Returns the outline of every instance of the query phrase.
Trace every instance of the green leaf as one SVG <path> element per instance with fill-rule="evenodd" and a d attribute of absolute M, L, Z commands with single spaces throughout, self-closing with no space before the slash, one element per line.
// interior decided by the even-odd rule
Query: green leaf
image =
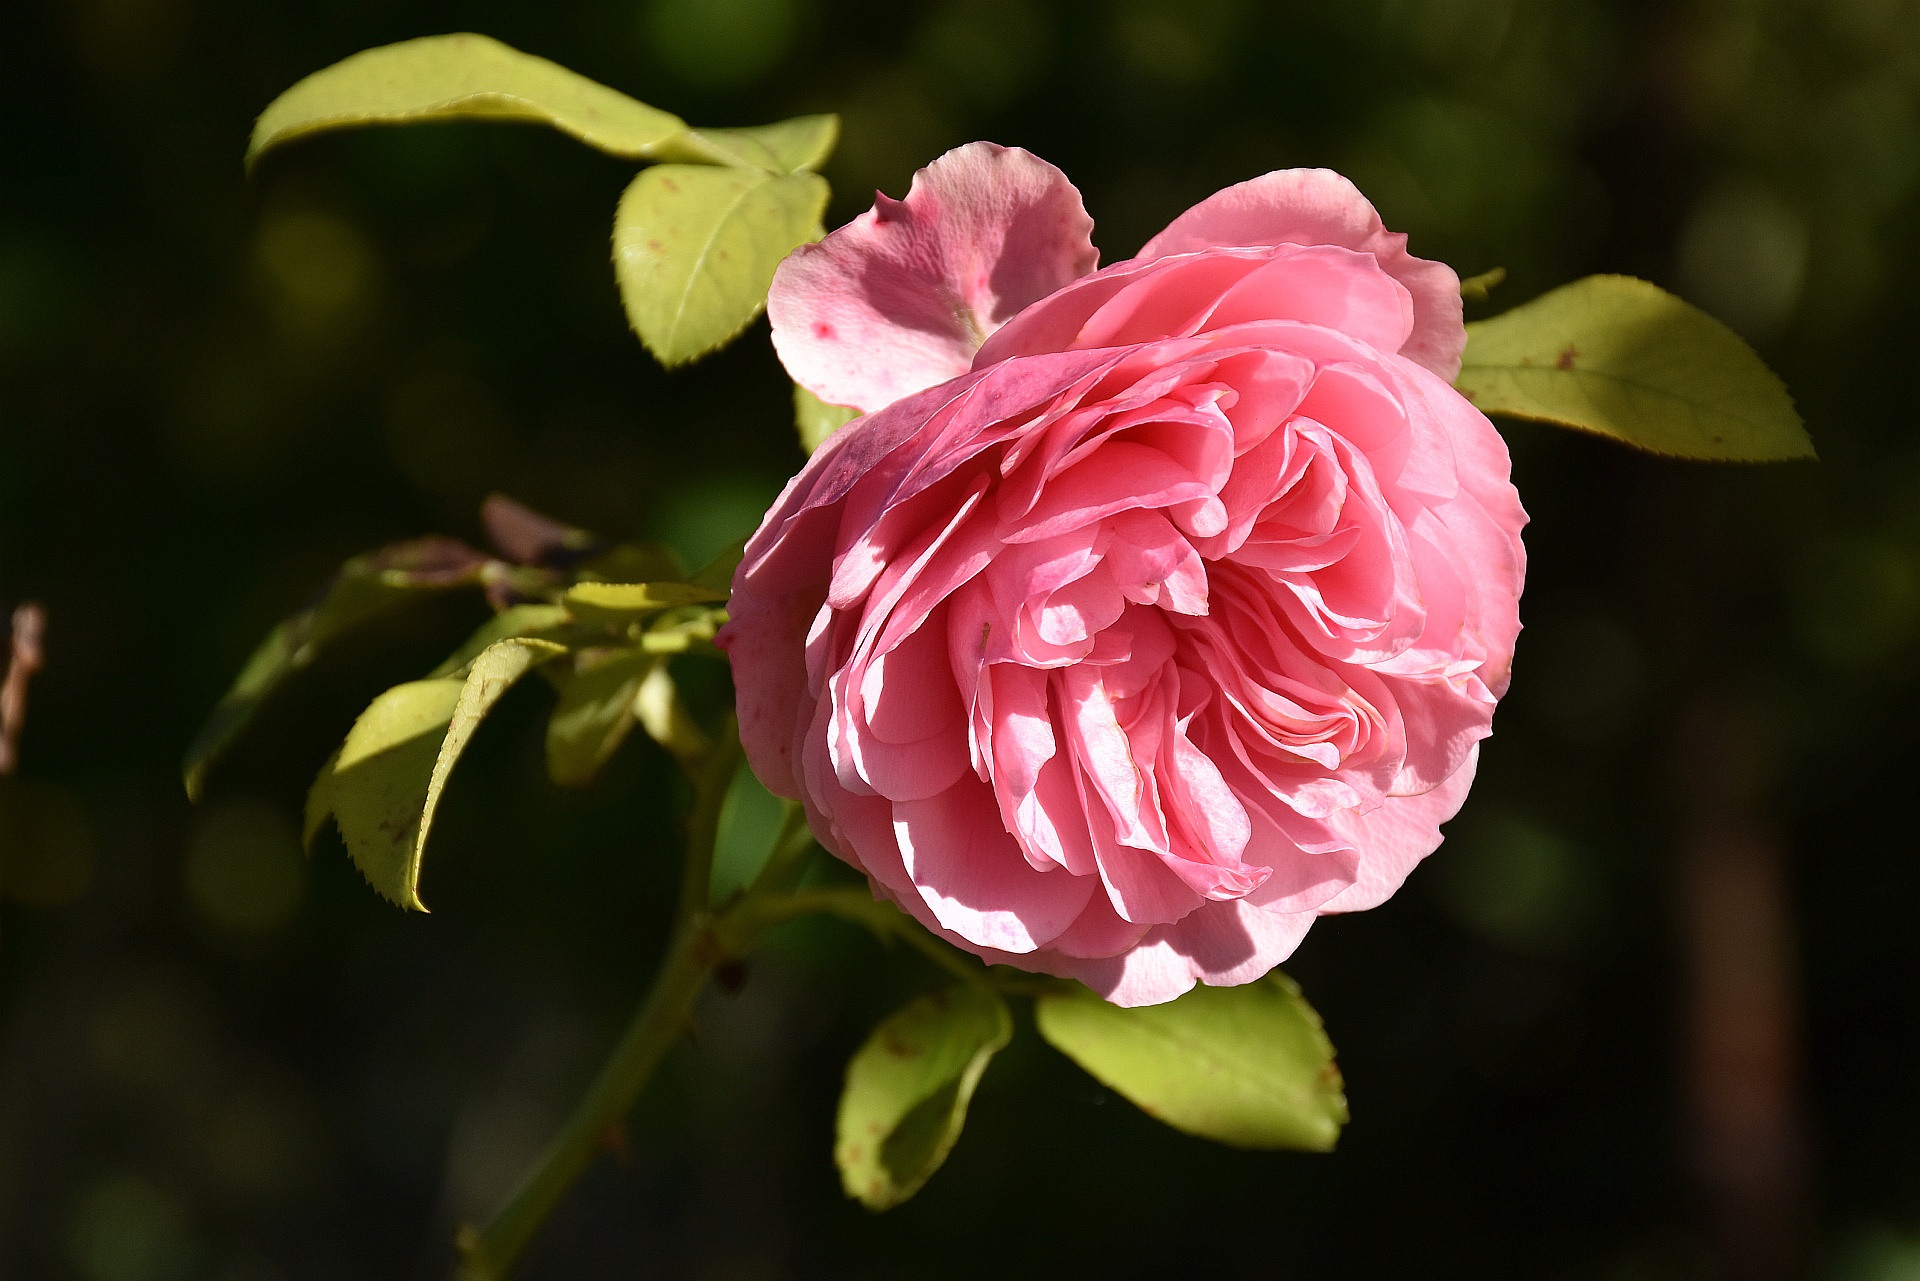
<path fill-rule="evenodd" d="M 330 773 L 315 789 L 322 789 L 354 862 L 375 889 L 400 906 L 425 911 L 417 893 L 421 859 L 437 805 L 454 766 L 481 721 L 507 689 L 534 666 L 566 651 L 559 644 L 529 638 L 511 638 L 494 644 L 474 660 L 466 679 L 431 679 L 400 685 L 381 695 L 353 725 Z M 310 795 L 309 823 L 315 802 Z"/>
<path fill-rule="evenodd" d="M 835 1156 L 847 1194 L 874 1210 L 884 1210 L 908 1200 L 942 1164 L 960 1134 L 974 1089 L 992 1056 L 1010 1041 L 1013 1025 L 1003 1001 L 984 986 L 963 984 L 920 997 L 881 1023 L 850 1061 L 837 1117 Z"/>
<path fill-rule="evenodd" d="M 574 572 L 578 581 L 610 582 L 677 581 L 685 579 L 686 573 L 676 553 L 670 548 L 660 544 L 618 544 L 578 566 Z"/>
<path fill-rule="evenodd" d="M 1044 994 L 1036 1002 L 1036 1020 L 1043 1036 L 1097 1078 L 1153 1116 L 1182 1131 L 1241 1147 L 1331 1151 L 1348 1116 L 1340 1076 L 1319 1018 L 1290 980 L 1276 973 L 1254 983 L 1233 987 L 1197 986 L 1174 1002 L 1130 1009 L 1112 1005 L 1082 987 Z"/>
<path fill-rule="evenodd" d="M 648 671 L 664 660 L 643 652 L 618 650 L 614 651 L 584 651 L 576 656 L 574 670 L 558 677 L 559 700 L 549 719 L 546 740 L 546 757 L 550 778 L 559 786 L 576 787 L 588 785 L 621 744 L 635 723 L 635 698 Z"/>
<path fill-rule="evenodd" d="M 628 583 L 580 582 L 569 588 L 564 597 L 565 604 L 579 617 L 596 621 L 635 618 L 666 609 L 690 605 L 720 602 L 727 599 L 727 592 L 692 583 L 677 582 Z"/>
<path fill-rule="evenodd" d="M 450 538 L 424 538 L 395 545 L 348 561 L 324 590 L 317 602 L 281 623 L 255 651 L 228 692 L 222 698 L 189 749 L 183 767 L 183 780 L 190 799 L 199 800 L 210 765 L 234 740 L 263 703 L 289 676 L 311 664 L 328 642 L 406 602 L 419 592 L 478 585 L 490 561 L 482 554 Z"/>
<path fill-rule="evenodd" d="M 542 604 L 520 604 L 507 607 L 483 624 L 445 660 L 429 673 L 430 678 L 463 676 L 465 668 L 484 651 L 499 641 L 507 638 L 552 632 L 572 621 L 572 615 L 563 606 Z"/>
<path fill-rule="evenodd" d="M 332 778 L 342 752 L 337 749 L 320 768 L 306 798 L 303 818 L 302 849 L 311 856 L 314 841 L 333 814 L 333 799 Z"/>
<path fill-rule="evenodd" d="M 692 718 L 679 694 L 671 672 L 662 661 L 648 672 L 637 689 L 633 704 L 634 714 L 649 736 L 672 754 L 684 768 L 692 769 L 704 758 L 710 746 L 708 738 Z"/>
<path fill-rule="evenodd" d="M 665 655 L 689 652 L 699 649 L 709 650 L 714 637 L 728 619 L 727 610 L 718 608 L 689 607 L 664 612 L 656 616 L 638 637 L 641 647 L 648 653 Z"/>
<path fill-rule="evenodd" d="M 410 888 L 416 887 L 420 863 L 435 811 L 452 770 L 477 728 L 501 697 L 529 670 L 567 651 L 564 647 L 549 641 L 523 637 L 503 640 L 486 649 L 471 665 L 437 755 L 423 807 L 409 868 Z"/>
<path fill-rule="evenodd" d="M 1704 460 L 1769 461 L 1815 457 L 1812 444 L 1784 386 L 1744 341 L 1716 319 L 1649 283 L 1632 277 L 1604 275 L 1579 280 L 1496 317 L 1467 325 L 1469 340 L 1457 386 L 1484 412 L 1554 423 L 1605 436 L 1657 453 Z"/>
<path fill-rule="evenodd" d="M 323 131 L 371 125 L 461 120 L 513 121 L 546 124 L 606 153 L 632 159 L 728 162 L 732 155 L 705 142 L 679 117 L 644 104 L 549 61 L 519 51 L 481 34 L 455 34 L 410 40 L 361 52 L 303 79 L 273 101 L 256 121 L 247 155 L 249 167 L 273 147 Z"/>
<path fill-rule="evenodd" d="M 766 790 L 743 760 L 737 769 L 722 804 L 717 824 L 715 852 L 710 881 L 710 903 L 717 907 L 754 883 L 771 856 L 787 816 L 787 803 Z"/>
<path fill-rule="evenodd" d="M 382 693 L 356 721 L 335 758 L 331 772 L 315 783 L 315 791 L 322 792 L 356 866 L 379 893 L 398 905 L 425 910 L 416 893 L 417 867 L 414 861 L 425 804 L 441 746 L 463 688 L 461 680 L 435 679 L 406 683 Z"/>
<path fill-rule="evenodd" d="M 1466 302 L 1482 303 L 1488 300 L 1493 289 L 1505 281 L 1508 273 L 1505 268 L 1497 266 L 1487 271 L 1461 280 L 1459 284 L 1459 292 Z"/>
<path fill-rule="evenodd" d="M 803 450 L 810 455 L 834 432 L 860 415 L 857 409 L 824 402 L 804 387 L 796 383 L 794 387 L 794 403 L 796 424 Z"/>
<path fill-rule="evenodd" d="M 824 114 L 797 117 L 769 125 L 734 129 L 702 129 L 702 136 L 726 145 L 744 139 L 765 152 L 783 173 L 818 170 L 830 156 L 838 140 L 841 121 L 837 115 Z"/>
<path fill-rule="evenodd" d="M 760 314 L 777 265 L 794 247 L 824 235 L 821 219 L 828 196 L 827 182 L 811 172 L 778 177 L 764 172 L 673 164 L 645 169 L 624 192 L 616 214 L 613 243 L 615 269 L 629 322 L 647 347 L 665 366 L 684 364 L 726 344 Z"/>

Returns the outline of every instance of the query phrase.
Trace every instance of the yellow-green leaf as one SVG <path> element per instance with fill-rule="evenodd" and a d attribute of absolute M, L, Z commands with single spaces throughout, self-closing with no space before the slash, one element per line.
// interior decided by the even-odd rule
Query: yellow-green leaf
<path fill-rule="evenodd" d="M 577 580 L 602 582 L 681 581 L 687 576 L 674 550 L 661 544 L 642 543 L 616 545 L 578 566 L 574 572 Z"/>
<path fill-rule="evenodd" d="M 314 785 L 333 815 L 354 863 L 378 893 L 400 906 L 425 910 L 417 895 L 417 865 L 414 859 L 427 795 L 445 732 L 459 702 L 463 681 L 434 679 L 401 684 L 380 695 L 358 718 L 324 778 Z M 310 794 L 309 817 L 315 806 Z"/>
<path fill-rule="evenodd" d="M 520 604 L 509 606 L 484 623 L 445 660 L 428 674 L 431 678 L 464 676 L 464 669 L 482 653 L 500 640 L 518 636 L 536 635 L 556 631 L 571 621 L 572 615 L 562 606 L 545 604 Z"/>
<path fill-rule="evenodd" d="M 828 196 L 828 185 L 818 175 L 804 172 L 779 177 L 761 171 L 665 163 L 643 171 L 624 192 L 616 214 L 613 243 L 615 269 L 628 319 L 648 349 L 666 366 L 680 365 L 725 345 L 761 313 L 776 266 L 793 248 L 823 235 L 821 219 Z"/>
<path fill-rule="evenodd" d="M 459 120 L 514 121 L 547 124 L 609 154 L 634 159 L 667 159 L 724 163 L 731 157 L 702 142 L 683 120 L 552 63 L 476 33 L 418 38 L 364 51 L 302 79 L 273 101 L 257 120 L 246 157 L 249 165 L 277 145 L 323 131 L 370 125 Z"/>
<path fill-rule="evenodd" d="M 574 670 L 557 676 L 559 699 L 547 725 L 546 756 L 549 774 L 554 784 L 571 787 L 586 786 L 623 742 L 635 723 L 635 698 L 647 673 L 662 660 L 645 652 L 619 651 L 584 651 L 576 656 Z"/>
<path fill-rule="evenodd" d="M 303 817 L 302 848 L 310 856 L 314 841 L 333 813 L 332 777 L 342 752 L 337 749 L 320 768 L 306 798 Z"/>
<path fill-rule="evenodd" d="M 532 668 L 566 652 L 565 647 L 549 641 L 522 637 L 498 641 L 475 659 L 469 669 L 435 761 L 411 857 L 410 886 L 417 886 L 420 862 L 437 806 L 454 766 L 483 719 L 510 687 Z"/>
<path fill-rule="evenodd" d="M 683 767 L 692 770 L 705 757 L 710 745 L 708 738 L 692 718 L 679 694 L 670 671 L 664 662 L 660 662 L 647 673 L 636 691 L 633 703 L 634 714 L 649 736 L 670 752 Z"/>
<path fill-rule="evenodd" d="M 831 404 L 823 401 L 806 388 L 796 383 L 793 388 L 796 425 L 803 450 L 810 455 L 838 429 L 859 416 L 859 410 L 850 407 Z"/>
<path fill-rule="evenodd" d="M 1714 318 L 1648 282 L 1625 276 L 1601 275 L 1574 282 L 1494 318 L 1467 325 L 1469 340 L 1456 386 L 1484 412 L 1553 423 L 1602 435 L 1652 452 L 1702 460 L 1763 461 L 1811 458 L 1815 452 L 1785 387 L 1743 340 Z"/>
<path fill-rule="evenodd" d="M 835 1156 L 847 1194 L 874 1210 L 892 1208 L 913 1196 L 943 1162 L 960 1134 L 974 1089 L 993 1055 L 1010 1041 L 1013 1025 L 1003 1001 L 984 986 L 963 984 L 920 997 L 881 1023 L 850 1061 L 837 1117 Z"/>
<path fill-rule="evenodd" d="M 1239 1147 L 1331 1150 L 1348 1116 L 1341 1080 L 1319 1018 L 1290 980 L 1276 973 L 1256 982 L 1236 987 L 1197 986 L 1174 1002 L 1137 1008 L 1116 1007 L 1081 987 L 1044 994 L 1036 1002 L 1036 1021 L 1043 1036 L 1098 1079 L 1158 1119 L 1178 1129 Z"/>
<path fill-rule="evenodd" d="M 453 539 L 430 537 L 397 544 L 348 561 L 320 595 L 318 602 L 282 622 L 253 653 L 188 750 L 182 776 L 190 799 L 199 800 L 211 764 L 233 742 L 258 709 L 287 678 L 310 664 L 330 641 L 402 604 L 419 593 L 481 584 L 489 562 L 486 556 Z"/>
<path fill-rule="evenodd" d="M 607 616 L 637 617 L 660 610 L 689 605 L 720 602 L 727 599 L 726 592 L 693 583 L 678 582 L 622 583 L 596 582 L 581 582 L 570 587 L 564 597 L 565 604 L 582 618 L 599 618 Z"/>
<path fill-rule="evenodd" d="M 743 139 L 766 152 L 781 172 L 817 171 L 831 155 L 839 136 L 840 120 L 837 115 L 823 114 L 797 117 L 764 126 L 730 129 L 703 129 L 699 131 L 705 138 L 727 144 Z"/>
<path fill-rule="evenodd" d="M 508 688 L 532 667 L 566 651 L 562 646 L 538 639 L 514 638 L 495 643 L 474 660 L 464 680 L 437 678 L 403 684 L 384 693 L 358 718 L 332 765 L 309 797 L 309 825 L 317 805 L 329 805 L 355 864 L 377 891 L 400 906 L 425 911 L 417 892 L 422 856 L 437 805 L 453 768 L 478 725 Z"/>

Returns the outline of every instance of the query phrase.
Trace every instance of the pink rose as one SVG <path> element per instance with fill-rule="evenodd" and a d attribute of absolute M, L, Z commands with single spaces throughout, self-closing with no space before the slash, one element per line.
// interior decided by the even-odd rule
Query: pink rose
<path fill-rule="evenodd" d="M 801 801 L 821 842 L 941 937 L 990 961 L 1076 978 L 1123 1006 L 1164 1002 L 1194 985 L 1251 982 L 1290 954 L 1318 914 L 1371 908 L 1395 891 L 1462 803 L 1512 661 L 1524 567 L 1521 510 L 1501 437 L 1451 385 L 1465 342 L 1457 280 L 1449 267 L 1412 257 L 1350 182 L 1327 170 L 1278 171 L 1220 192 L 1176 219 L 1135 258 L 1097 271 L 1089 217 L 1064 174 L 1025 151 L 975 142 L 919 172 L 905 201 L 879 196 L 873 210 L 782 264 L 769 301 L 775 346 L 793 377 L 821 398 L 866 414 L 830 439 L 793 480 L 746 548 L 725 630 L 750 765 L 772 791 Z"/>

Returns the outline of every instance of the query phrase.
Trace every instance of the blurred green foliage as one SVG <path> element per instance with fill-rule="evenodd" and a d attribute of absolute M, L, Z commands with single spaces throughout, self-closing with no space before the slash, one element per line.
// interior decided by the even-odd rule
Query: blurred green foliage
<path fill-rule="evenodd" d="M 1793 391 L 1824 460 L 1818 467 L 1708 470 L 1538 428 L 1511 429 L 1532 564 L 1516 683 L 1450 842 L 1385 909 L 1319 925 L 1289 968 L 1328 1021 L 1357 1119 L 1333 1156 L 1230 1152 L 1163 1130 L 1023 1035 L 995 1060 L 946 1169 L 914 1202 L 877 1220 L 845 1200 L 828 1157 L 840 1070 L 872 1024 L 933 982 L 831 921 L 779 934 L 738 995 L 709 994 L 698 1029 L 636 1114 L 627 1158 L 602 1161 L 527 1258 L 524 1277 L 1412 1276 L 1621 1280 L 1707 1275 L 1681 1095 L 1682 1009 L 1674 866 L 1696 773 L 1677 726 L 1710 697 L 1747 709 L 1759 811 L 1791 851 L 1815 1270 L 1838 1281 L 1903 1281 L 1920 1241 L 1919 869 L 1905 815 L 1920 609 L 1920 458 L 1907 373 L 1920 316 L 1920 14 L 1909 0 L 981 0 L 883 5 L 864 0 L 392 0 L 27 0 L 0 8 L 0 163 L 0 596 L 49 604 L 49 665 L 35 686 L 22 775 L 0 785 L 0 1275 L 101 1280 L 442 1276 L 452 1223 L 490 1211 L 553 1129 L 647 978 L 672 899 L 672 766 L 650 744 L 619 754 L 593 790 L 562 793 L 543 780 L 544 691 L 517 689 L 477 736 L 438 813 L 427 919 L 373 896 L 329 837 L 308 864 L 289 861 L 303 787 L 375 690 L 429 668 L 484 612 L 453 597 L 350 642 L 292 682 L 194 810 L 177 793 L 179 754 L 256 639 L 350 553 L 431 530 L 477 539 L 476 504 L 495 488 L 609 538 L 659 537 L 695 565 L 749 528 L 799 462 L 788 386 L 758 333 L 688 371 L 662 373 L 626 331 L 608 262 L 607 217 L 631 168 L 532 129 L 444 127 L 322 139 L 240 173 L 251 117 L 295 79 L 363 47 L 422 34 L 477 29 L 703 122 L 844 112 L 830 226 L 948 146 L 979 137 L 1033 148 L 1081 183 L 1108 261 L 1220 186 L 1280 165 L 1327 164 L 1351 175 L 1420 252 L 1472 273 L 1507 267 L 1482 316 L 1594 270 L 1640 274 L 1700 304 L 1756 342 Z M 715 707 L 725 676 L 686 659 L 689 699 Z"/>

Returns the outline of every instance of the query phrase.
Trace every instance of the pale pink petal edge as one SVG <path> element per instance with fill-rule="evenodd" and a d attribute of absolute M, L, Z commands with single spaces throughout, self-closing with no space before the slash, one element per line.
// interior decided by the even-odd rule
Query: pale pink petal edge
<path fill-rule="evenodd" d="M 1183 213 L 1139 252 L 1140 261 L 1217 247 L 1326 244 L 1372 253 L 1382 268 L 1409 290 L 1414 299 L 1414 329 L 1399 353 L 1450 382 L 1457 376 L 1466 341 L 1458 277 L 1448 265 L 1408 254 L 1405 235 L 1387 230 L 1374 207 L 1350 180 L 1332 170 L 1303 168 L 1275 171 L 1223 189 Z"/>

